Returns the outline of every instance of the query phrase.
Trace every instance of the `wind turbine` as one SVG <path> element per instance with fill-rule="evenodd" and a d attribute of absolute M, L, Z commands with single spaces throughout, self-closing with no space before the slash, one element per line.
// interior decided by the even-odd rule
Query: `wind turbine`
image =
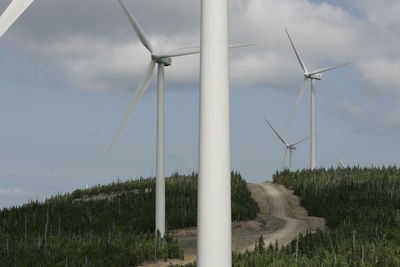
<path fill-rule="evenodd" d="M 150 52 L 151 56 L 150 62 L 147 67 L 143 77 L 129 106 L 108 149 L 108 153 L 110 152 L 113 145 L 120 134 L 134 108 L 143 95 L 149 84 L 152 78 L 156 63 L 157 65 L 157 85 L 158 89 L 157 96 L 157 142 L 156 163 L 157 167 L 156 172 L 156 213 L 155 232 L 159 231 L 162 238 L 165 233 L 165 178 L 164 139 L 164 66 L 170 66 L 172 57 L 182 56 L 192 54 L 199 53 L 199 49 L 194 47 L 165 52 L 158 52 L 151 43 L 140 25 L 134 16 L 122 0 L 118 0 L 121 6 L 127 16 L 139 39 L 146 49 Z"/>
<path fill-rule="evenodd" d="M 285 30 L 295 53 L 300 65 L 304 72 L 304 80 L 295 104 L 286 127 L 285 132 L 287 131 L 288 127 L 296 109 L 305 91 L 307 84 L 308 79 L 312 80 L 311 81 L 311 125 L 310 160 L 310 168 L 315 170 L 316 164 L 316 140 L 315 133 L 316 129 L 315 112 L 315 80 L 321 80 L 323 76 L 323 72 L 338 68 L 350 64 L 348 63 L 342 64 L 330 67 L 319 69 L 309 72 L 295 47 L 295 46 L 286 28 Z"/>
<path fill-rule="evenodd" d="M 273 127 L 266 119 L 265 120 L 270 127 L 281 141 L 286 147 L 286 149 L 284 157 L 282 164 L 282 170 L 283 170 L 287 160 L 289 150 L 290 152 L 290 166 L 289 170 L 292 171 L 293 171 L 293 152 L 296 148 L 296 145 L 309 139 L 310 139 L 310 137 L 306 137 L 298 140 L 292 143 L 288 143 Z"/>
<path fill-rule="evenodd" d="M 165 155 L 164 151 L 165 147 L 164 142 L 164 66 L 170 66 L 172 62 L 171 58 L 181 56 L 200 53 L 200 47 L 189 47 L 165 52 L 156 50 L 153 46 L 142 28 L 134 16 L 125 4 L 123 0 L 118 0 L 121 6 L 127 16 L 139 39 L 146 49 L 150 52 L 151 56 L 150 62 L 147 67 L 143 77 L 125 114 L 118 128 L 108 149 L 108 153 L 110 152 L 113 145 L 116 141 L 134 108 L 141 98 L 146 90 L 152 78 L 156 63 L 157 65 L 157 85 L 158 89 L 157 94 L 157 141 L 156 164 L 156 222 L 155 232 L 159 231 L 162 238 L 165 233 Z M 255 44 L 240 44 L 236 45 L 231 45 L 230 48 L 235 48 L 253 45 Z"/>
<path fill-rule="evenodd" d="M 0 17 L 0 38 L 7 30 L 18 18 L 33 1 L 34 0 L 13 0 L 2 14 Z"/>

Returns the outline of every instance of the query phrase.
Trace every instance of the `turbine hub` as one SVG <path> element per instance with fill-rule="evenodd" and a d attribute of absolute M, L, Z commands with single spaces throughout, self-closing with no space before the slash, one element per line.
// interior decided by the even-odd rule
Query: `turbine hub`
<path fill-rule="evenodd" d="M 165 66 L 170 66 L 172 62 L 172 59 L 169 57 L 164 58 L 160 58 L 156 56 L 152 55 L 152 59 L 157 63 L 159 64 L 163 64 Z"/>
<path fill-rule="evenodd" d="M 308 75 L 308 78 L 319 80 L 321 80 L 323 76 L 323 74 L 321 73 L 315 73 L 317 74 Z"/>

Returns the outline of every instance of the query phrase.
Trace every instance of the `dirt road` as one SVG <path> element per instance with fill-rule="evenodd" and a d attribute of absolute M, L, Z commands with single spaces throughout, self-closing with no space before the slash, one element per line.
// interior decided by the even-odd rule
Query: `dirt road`
<path fill-rule="evenodd" d="M 313 217 L 308 217 L 305 209 L 301 217 L 298 211 L 297 215 L 289 203 L 291 201 L 298 202 L 295 197 L 291 199 L 287 199 L 283 191 L 287 190 L 271 183 L 263 183 L 261 184 L 255 184 L 255 186 L 260 187 L 264 190 L 264 196 L 269 204 L 269 210 L 268 214 L 276 219 L 280 220 L 282 223 L 280 228 L 272 232 L 268 232 L 262 233 L 266 244 L 272 243 L 273 245 L 278 239 L 278 243 L 282 245 L 289 243 L 292 239 L 296 238 L 297 234 L 307 231 L 309 229 L 314 230 L 317 228 L 324 228 L 323 221 L 317 218 L 313 221 Z M 299 203 L 293 203 L 296 208 L 300 208 Z M 244 249 L 251 249 L 255 246 L 253 244 Z"/>
<path fill-rule="evenodd" d="M 265 235 L 265 240 L 266 244 L 275 242 L 275 240 L 279 240 L 279 244 L 285 244 L 295 238 L 298 233 L 307 228 L 305 222 L 296 218 L 292 218 L 289 206 L 283 194 L 271 184 L 260 184 L 264 189 L 270 204 L 270 215 L 274 217 L 283 221 L 283 226 L 278 230 L 272 233 Z"/>
<path fill-rule="evenodd" d="M 269 182 L 263 183 L 249 183 L 248 187 L 252 194 L 252 196 L 258 203 L 260 208 L 260 212 L 255 220 L 240 222 L 232 222 L 232 249 L 236 251 L 243 251 L 254 248 L 254 243 L 262 234 L 267 246 L 270 242 L 274 245 L 277 239 L 280 245 L 284 245 L 288 243 L 297 236 L 298 233 L 304 233 L 308 230 L 324 229 L 325 227 L 323 218 L 312 217 L 307 215 L 307 212 L 300 204 L 299 198 L 293 194 L 293 192 L 280 185 Z M 171 234 L 176 237 L 179 243 L 185 250 L 185 261 L 171 260 L 167 262 L 153 262 L 142 266 L 167 266 L 171 263 L 178 264 L 183 264 L 193 262 L 196 257 L 197 233 L 195 228 L 189 228 L 172 231 Z"/>

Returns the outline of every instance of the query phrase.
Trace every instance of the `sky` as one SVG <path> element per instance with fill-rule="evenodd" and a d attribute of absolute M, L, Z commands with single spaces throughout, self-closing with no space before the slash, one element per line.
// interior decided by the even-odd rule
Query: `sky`
<path fill-rule="evenodd" d="M 135 109 L 110 154 L 105 153 L 150 59 L 150 55 L 140 42 L 116 0 L 36 0 L 0 39 L 0 208 L 23 204 L 29 200 L 42 200 L 55 194 L 113 181 L 155 176 L 156 126 L 156 76 Z M 274 173 L 281 168 L 285 148 L 265 122 L 264 117 L 290 142 L 310 135 L 310 88 L 306 90 L 287 132 L 284 130 L 304 77 L 285 32 L 287 28 L 308 69 L 317 69 L 347 62 L 351 64 L 325 73 L 323 79 L 316 82 L 316 106 L 317 132 L 324 132 L 317 137 L 317 167 L 338 166 L 331 148 L 340 156 L 345 165 L 366 167 L 399 164 L 398 141 L 400 134 L 400 43 L 400 2 L 396 0 L 341 0 L 331 1 L 309 0 L 229 0 L 229 31 L 231 44 L 256 42 L 255 46 L 230 50 L 230 88 L 231 168 L 240 172 L 249 183 L 271 180 Z M 165 103 L 166 176 L 176 171 L 183 173 L 197 172 L 198 161 L 199 85 L 199 55 L 173 58 L 171 66 L 165 69 L 166 88 Z M 161 51 L 200 45 L 200 0 L 125 0 L 155 47 Z M 294 169 L 308 168 L 310 143 L 306 142 L 298 145 L 294 155 Z M 1 0 L 0 13 L 6 8 L 11 0 Z"/>

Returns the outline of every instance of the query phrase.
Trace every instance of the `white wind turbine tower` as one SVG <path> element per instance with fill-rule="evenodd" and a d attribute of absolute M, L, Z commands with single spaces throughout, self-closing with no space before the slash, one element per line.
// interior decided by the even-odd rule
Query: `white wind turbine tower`
<path fill-rule="evenodd" d="M 285 29 L 290 42 L 293 48 L 300 65 L 304 72 L 304 81 L 291 114 L 288 122 L 285 131 L 287 131 L 289 124 L 300 101 L 302 96 L 305 91 L 308 79 L 312 80 L 311 81 L 311 125 L 310 160 L 310 168 L 315 170 L 316 164 L 316 136 L 315 138 L 316 133 L 315 108 L 315 80 L 322 80 L 323 74 L 321 73 L 349 64 L 347 63 L 325 68 L 319 69 L 309 72 L 306 67 L 303 61 L 295 47 L 295 46 L 286 28 Z"/>
<path fill-rule="evenodd" d="M 197 242 L 197 267 L 232 267 L 231 228 L 231 189 L 230 166 L 230 138 L 229 121 L 230 117 L 229 98 L 229 77 L 228 36 L 228 0 L 201 0 L 201 51 L 200 72 L 199 157 L 198 202 L 198 208 L 197 227 L 198 231 Z"/>
<path fill-rule="evenodd" d="M 0 38 L 7 30 L 18 18 L 33 1 L 34 0 L 13 0 L 2 14 L 0 17 Z"/>
<path fill-rule="evenodd" d="M 273 127 L 266 119 L 265 120 L 270 127 L 281 141 L 286 147 L 286 149 L 284 157 L 282 164 L 282 171 L 284 168 L 287 160 L 288 154 L 288 152 L 290 152 L 289 165 L 290 166 L 288 170 L 293 171 L 293 152 L 296 148 L 296 145 L 309 139 L 310 139 L 310 137 L 306 137 L 298 140 L 292 143 L 288 143 Z"/>

